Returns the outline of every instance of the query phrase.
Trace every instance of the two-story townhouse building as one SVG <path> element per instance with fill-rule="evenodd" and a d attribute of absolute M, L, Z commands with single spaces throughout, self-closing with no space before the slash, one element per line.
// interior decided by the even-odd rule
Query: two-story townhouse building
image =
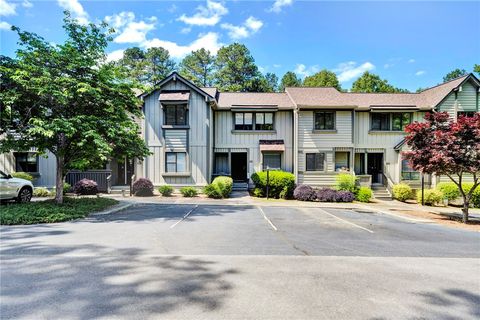
<path fill-rule="evenodd" d="M 454 120 L 458 115 L 479 112 L 479 95 L 480 81 L 473 75 L 467 75 L 417 93 L 356 93 L 340 92 L 334 88 L 315 88 L 303 87 L 287 88 L 283 93 L 238 93 L 220 92 L 215 88 L 199 88 L 175 72 L 156 85 L 155 90 L 141 95 L 144 118 L 138 120 L 142 129 L 141 133 L 152 154 L 144 159 L 113 159 L 104 169 L 111 173 L 112 184 L 127 185 L 132 174 L 138 177 L 147 177 L 156 185 L 168 184 L 176 186 L 205 186 L 217 175 L 230 175 L 237 182 L 248 182 L 252 173 L 267 168 L 294 172 L 298 184 L 308 184 L 314 186 L 333 186 L 337 173 L 347 171 L 359 176 L 362 184 L 387 186 L 404 181 L 415 185 L 419 183 L 420 175 L 410 169 L 407 162 L 402 159 L 401 152 L 407 147 L 404 143 L 404 127 L 413 121 L 422 121 L 425 112 L 447 111 Z M 0 169 L 7 171 L 34 171 L 38 177 L 36 184 L 52 187 L 55 180 L 55 162 L 51 155 L 47 158 L 39 157 L 31 150 L 27 151 L 0 155 Z M 427 182 L 434 184 L 443 177 L 427 177 Z"/>

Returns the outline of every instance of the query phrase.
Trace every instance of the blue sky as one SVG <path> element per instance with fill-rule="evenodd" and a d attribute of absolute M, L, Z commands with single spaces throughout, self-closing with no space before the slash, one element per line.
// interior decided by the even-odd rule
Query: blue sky
<path fill-rule="evenodd" d="M 303 77 L 325 68 L 335 71 L 344 88 L 349 88 L 354 80 L 365 70 L 369 70 L 385 78 L 395 86 L 412 90 L 437 84 L 447 72 L 457 67 L 471 71 L 475 63 L 480 63 L 480 2 L 389 2 L 297 1 L 293 0 L 255 1 L 122 1 L 55 0 L 45 1 L 23 0 L 0 0 L 0 54 L 13 56 L 16 49 L 17 35 L 7 29 L 12 25 L 16 25 L 23 29 L 35 32 L 52 42 L 61 42 L 64 38 L 62 26 L 63 9 L 68 9 L 82 23 L 106 20 L 118 30 L 114 41 L 108 50 L 111 59 L 119 58 L 123 49 L 134 46 L 146 48 L 150 46 L 164 46 L 177 61 L 188 52 L 203 47 L 215 52 L 223 45 L 237 41 L 246 44 L 263 72 L 274 72 L 280 77 L 287 71 L 291 70 Z"/>

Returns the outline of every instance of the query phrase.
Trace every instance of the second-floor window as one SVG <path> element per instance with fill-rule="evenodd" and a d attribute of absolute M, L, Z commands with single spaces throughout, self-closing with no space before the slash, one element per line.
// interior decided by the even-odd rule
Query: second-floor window
<path fill-rule="evenodd" d="M 248 112 L 238 112 L 234 114 L 234 129 L 237 130 L 245 130 L 243 131 L 250 130 L 274 130 L 274 117 L 272 112 L 258 112 L 254 113 Z"/>
<path fill-rule="evenodd" d="M 168 125 L 185 125 L 187 124 L 186 120 L 187 116 L 187 109 L 185 104 L 181 105 L 166 105 L 164 106 L 165 114 L 165 124 Z"/>
<path fill-rule="evenodd" d="M 412 113 L 407 112 L 401 113 L 403 112 L 396 112 L 394 113 L 371 113 L 371 130 L 376 131 L 404 131 L 405 127 L 412 122 Z"/>
<path fill-rule="evenodd" d="M 320 112 L 315 112 L 314 117 L 314 129 L 317 130 L 334 130 L 335 128 L 335 112 L 331 111 L 322 112 L 324 111 Z"/>

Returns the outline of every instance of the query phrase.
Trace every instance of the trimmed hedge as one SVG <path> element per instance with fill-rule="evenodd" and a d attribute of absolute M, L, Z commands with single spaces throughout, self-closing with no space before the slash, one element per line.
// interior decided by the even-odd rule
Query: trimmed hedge
<path fill-rule="evenodd" d="M 295 199 L 302 201 L 314 201 L 316 198 L 315 190 L 310 186 L 306 185 L 300 185 L 295 188 L 294 193 L 293 195 Z"/>
<path fill-rule="evenodd" d="M 356 197 L 356 198 L 358 201 L 366 203 L 370 202 L 371 198 L 372 198 L 373 194 L 372 190 L 368 187 L 360 187 L 357 192 Z"/>
<path fill-rule="evenodd" d="M 413 199 L 413 191 L 411 187 L 407 184 L 403 183 L 401 183 L 393 186 L 392 190 L 394 199 L 404 202 L 409 199 Z"/>
<path fill-rule="evenodd" d="M 434 189 L 425 189 L 424 192 L 424 201 L 425 205 L 433 205 L 439 203 L 443 200 L 444 197 L 441 191 Z M 420 205 L 422 201 L 422 191 L 418 190 L 416 195 L 417 201 Z"/>
<path fill-rule="evenodd" d="M 197 196 L 198 192 L 196 189 L 196 188 L 190 186 L 186 186 L 181 188 L 180 189 L 181 194 L 185 197 L 193 197 Z"/>
<path fill-rule="evenodd" d="M 174 188 L 172 186 L 168 185 L 163 185 L 158 188 L 159 193 L 163 196 L 171 196 L 172 192 L 173 194 Z"/>
<path fill-rule="evenodd" d="M 292 198 L 295 187 L 295 178 L 292 173 L 286 172 L 279 170 L 270 170 L 269 173 L 269 197 L 274 198 L 280 198 L 285 199 Z M 252 174 L 251 179 L 255 183 L 255 187 L 261 189 L 262 191 L 261 193 L 257 192 L 257 194 L 261 194 L 266 195 L 267 173 L 266 171 L 259 171 Z"/>
<path fill-rule="evenodd" d="M 17 178 L 24 179 L 29 181 L 33 181 L 34 179 L 34 177 L 28 173 L 24 172 L 12 172 L 11 175 L 12 177 Z"/>
<path fill-rule="evenodd" d="M 341 173 L 336 176 L 336 182 L 335 186 L 336 190 L 341 191 L 349 191 L 353 193 L 356 191 L 356 185 L 357 177 L 351 174 L 345 173 Z"/>
<path fill-rule="evenodd" d="M 214 179 L 211 184 L 208 185 L 204 187 L 203 191 L 208 197 L 218 199 L 224 198 L 228 198 L 229 197 L 233 187 L 233 181 L 231 177 L 221 176 L 219 176 Z"/>
<path fill-rule="evenodd" d="M 82 195 L 96 195 L 98 192 L 98 187 L 96 182 L 85 178 L 80 180 L 75 183 L 74 189 L 74 193 Z"/>
<path fill-rule="evenodd" d="M 461 195 L 460 191 L 458 187 L 455 183 L 451 182 L 440 182 L 435 188 L 441 192 L 442 192 L 444 198 L 449 199 L 447 200 L 452 201 L 460 197 Z"/>
<path fill-rule="evenodd" d="M 41 187 L 36 187 L 35 189 L 34 187 L 33 196 L 36 197 L 46 197 L 50 196 L 50 192 L 47 188 Z"/>
<path fill-rule="evenodd" d="M 144 178 L 138 178 L 133 184 L 133 192 L 135 196 L 153 196 L 153 192 L 154 188 L 153 184 L 150 179 Z"/>

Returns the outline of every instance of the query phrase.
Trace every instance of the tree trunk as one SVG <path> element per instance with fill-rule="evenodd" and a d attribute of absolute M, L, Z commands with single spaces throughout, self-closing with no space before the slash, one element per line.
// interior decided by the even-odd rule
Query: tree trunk
<path fill-rule="evenodd" d="M 56 158 L 57 169 L 56 170 L 56 191 L 55 200 L 57 204 L 61 204 L 63 203 L 63 199 L 64 179 L 63 171 L 64 169 L 64 156 L 57 155 Z"/>
<path fill-rule="evenodd" d="M 467 223 L 468 222 L 469 208 L 469 200 L 468 202 L 467 197 L 464 197 L 463 201 L 464 203 L 463 202 L 462 214 L 463 212 L 462 221 L 463 223 Z"/>

